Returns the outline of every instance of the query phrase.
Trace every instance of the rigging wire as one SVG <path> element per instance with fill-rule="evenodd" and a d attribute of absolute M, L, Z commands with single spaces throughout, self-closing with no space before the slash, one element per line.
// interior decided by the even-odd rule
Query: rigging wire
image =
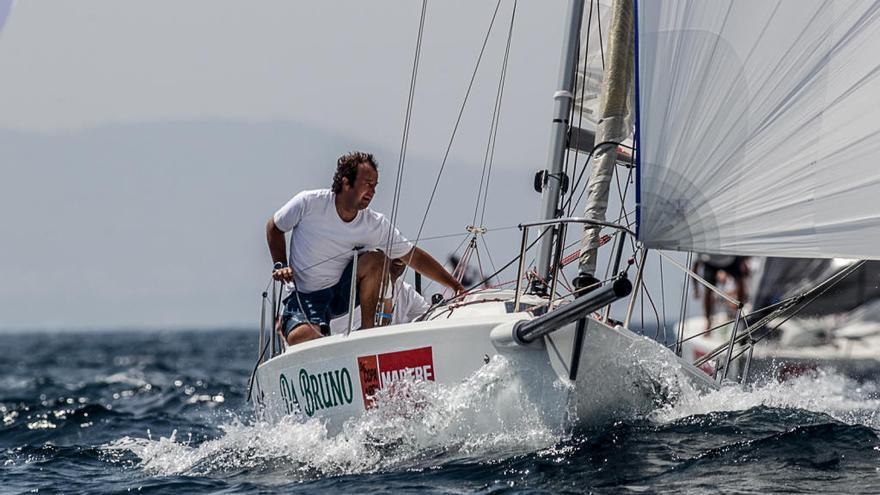
<path fill-rule="evenodd" d="M 598 35 L 599 49 L 603 71 L 605 67 L 604 42 L 601 23 L 602 12 L 598 2 L 591 1 L 588 18 L 584 52 L 580 58 L 582 59 L 581 83 L 580 104 L 583 109 L 586 92 L 586 79 L 588 62 L 590 55 L 590 47 L 592 28 L 593 12 L 595 6 Z M 586 158 L 579 173 L 577 173 L 578 166 L 577 153 L 575 153 L 575 160 L 572 170 L 577 174 L 577 178 L 574 182 L 574 186 L 570 188 L 568 196 L 560 209 L 566 210 L 568 216 L 572 216 L 579 206 L 589 186 L 582 188 L 580 186 L 586 173 L 594 159 L 596 154 L 605 143 L 598 143 Z M 632 175 L 631 169 L 628 178 L 627 187 L 621 192 L 619 172 L 614 173 L 617 183 L 618 194 L 621 202 L 620 211 L 629 224 L 629 219 L 625 212 L 625 207 L 629 183 Z M 634 252 L 637 248 L 635 238 L 629 238 L 629 243 Z M 584 112 L 579 113 L 578 128 L 582 127 Z M 610 255 L 609 266 L 617 251 L 615 247 Z M 635 153 L 630 153 L 630 170 L 633 166 L 632 160 Z M 579 192 L 575 201 L 575 191 Z M 616 236 L 615 245 L 620 240 Z M 616 143 L 617 146 L 625 146 L 621 143 Z"/>
<path fill-rule="evenodd" d="M 456 135 L 469 97 L 490 36 L 502 1 L 498 0 L 496 5 L 480 51 L 469 83 L 452 132 L 443 158 L 436 177 L 428 202 L 426 209 L 420 224 L 414 244 L 416 247 L 420 240 L 422 232 L 435 196 Z"/>
<path fill-rule="evenodd" d="M 380 273 L 385 274 L 389 267 L 389 259 L 396 225 L 402 188 L 402 181 L 406 160 L 408 142 L 412 121 L 412 113 L 423 38 L 427 6 L 427 0 L 423 0 L 421 10 L 419 26 L 412 67 L 410 84 L 404 123 L 404 128 L 400 146 L 398 164 L 395 182 L 390 221 L 385 251 L 386 255 L 383 259 L 382 271 Z M 377 313 L 381 312 L 378 306 L 384 306 L 384 297 L 386 290 L 386 277 L 383 276 L 377 303 Z"/>
<path fill-rule="evenodd" d="M 492 122 L 490 129 L 489 138 L 487 142 L 486 155 L 484 156 L 483 171 L 486 171 L 488 161 L 488 171 L 485 175 L 486 190 L 483 194 L 483 172 L 481 172 L 481 180 L 475 207 L 474 218 L 472 225 L 476 226 L 476 222 L 477 208 L 479 208 L 481 192 L 483 197 L 482 211 L 480 217 L 480 225 L 482 226 L 485 216 L 488 195 L 497 139 L 503 97 L 514 25 L 517 5 L 517 1 L 515 0 L 513 4 L 505 49 L 493 113 Z"/>
<path fill-rule="evenodd" d="M 484 277 L 484 273 L 479 252 L 477 237 L 482 237 L 486 231 L 482 226 L 485 220 L 485 216 L 493 166 L 501 112 L 512 38 L 515 23 L 517 2 L 515 0 L 511 13 L 501 70 L 496 93 L 486 146 L 474 208 L 473 218 L 468 231 L 472 233 L 471 241 L 460 260 L 453 273 L 458 273 L 457 279 L 461 280 L 466 275 L 472 252 L 476 253 L 480 277 Z M 478 213 L 480 217 L 480 223 L 477 222 Z M 484 238 L 483 242 L 489 252 Z M 492 265 L 494 270 L 494 261 Z"/>
<path fill-rule="evenodd" d="M 772 327 L 767 329 L 763 334 L 756 339 L 747 334 L 742 337 L 737 337 L 737 340 L 743 339 L 743 337 L 747 337 L 751 340 L 750 345 L 756 344 L 768 336 L 782 325 L 795 316 L 800 311 L 850 275 L 865 263 L 865 260 L 861 260 L 839 272 L 838 278 L 830 283 L 827 287 L 811 297 L 805 302 L 795 309 L 791 314 L 785 315 L 784 319 Z M 809 293 L 798 295 L 794 305 L 799 304 Z M 748 346 L 731 358 L 731 362 L 747 351 Z M 837 275 L 833 275 L 822 284 L 827 283 L 831 279 Z M 818 289 L 821 285 L 812 290 Z"/>
<path fill-rule="evenodd" d="M 788 298 L 761 308 L 756 309 L 749 313 L 741 316 L 747 320 L 755 316 L 766 312 L 767 314 L 759 320 L 751 324 L 751 326 L 759 326 L 764 319 L 774 312 L 778 312 L 776 308 L 781 308 L 782 312 L 792 307 L 792 302 L 799 296 L 793 296 Z M 707 334 L 711 333 L 735 322 L 735 319 L 730 319 L 698 333 L 692 334 L 687 337 L 681 337 L 680 343 L 684 343 Z M 678 345 L 679 341 L 665 346 L 671 348 Z"/>
<path fill-rule="evenodd" d="M 456 247 L 456 248 L 451 251 L 454 256 L 461 248 L 470 238 L 470 233 L 465 233 L 460 243 Z M 422 292 L 427 292 L 429 288 L 433 285 L 434 281 L 428 278 L 428 281 L 424 287 Z M 461 233 L 456 233 L 455 236 L 461 236 Z"/>
<path fill-rule="evenodd" d="M 488 283 L 491 279 L 496 277 L 516 262 L 544 236 L 549 230 L 545 230 L 535 238 L 526 248 L 521 255 L 517 255 L 502 267 L 480 281 L 470 287 L 467 287 L 463 293 L 455 296 L 445 301 L 441 301 L 430 306 L 422 316 L 428 314 L 436 308 L 441 305 L 448 303 L 469 293 L 473 290 Z"/>
<path fill-rule="evenodd" d="M 437 192 L 442 175 L 449 157 L 470 95 L 487 45 L 493 29 L 502 0 L 498 0 L 495 7 L 488 27 L 469 82 L 461 105 L 448 143 L 429 197 L 425 212 L 420 223 L 416 237 L 413 244 L 416 248 L 421 240 L 421 236 L 432 205 Z M 405 276 L 406 271 L 409 269 L 408 263 L 401 276 Z"/>
<path fill-rule="evenodd" d="M 391 216 L 390 215 L 391 224 L 394 225 L 398 214 L 402 180 L 406 159 L 406 155 L 408 147 L 408 142 L 412 120 L 412 112 L 420 58 L 426 15 L 427 0 L 423 0 L 422 5 L 418 32 L 411 74 L 411 78 L 407 103 L 404 121 L 404 129 L 402 134 L 397 167 Z M 389 249 L 393 238 L 393 231 L 389 230 L 387 245 Z"/>
<path fill-rule="evenodd" d="M 615 174 L 618 193 L 621 198 L 621 205 L 620 212 L 624 215 L 625 223 L 630 224 L 629 216 L 626 212 L 624 204 L 628 193 L 630 184 L 632 183 L 634 170 L 635 170 L 634 165 L 635 156 L 638 152 L 634 147 L 630 156 L 630 166 L 628 170 L 626 182 L 622 193 L 620 190 L 620 181 L 619 174 Z M 636 250 L 636 241 L 634 237 L 630 237 L 631 249 Z"/>
<path fill-rule="evenodd" d="M 587 164 L 591 161 L 594 155 L 600 148 L 613 145 L 619 147 L 632 148 L 616 141 L 604 141 L 594 145 L 587 158 Z M 573 191 L 577 189 L 580 185 L 580 183 L 588 167 L 585 165 L 571 189 L 573 195 Z M 561 209 L 565 209 L 570 205 L 571 195 L 563 205 Z M 576 205 L 580 202 L 586 189 L 586 187 L 579 196 Z"/>
<path fill-rule="evenodd" d="M 481 236 L 481 239 L 486 249 L 486 253 L 493 270 L 495 270 L 496 266 L 493 259 L 491 255 L 491 251 L 486 240 L 485 241 L 485 236 Z"/>
<path fill-rule="evenodd" d="M 481 281 L 475 284 L 471 287 L 466 289 L 466 293 L 467 292 L 486 283 L 493 278 L 497 276 L 514 263 L 520 259 L 519 254 L 510 261 L 492 274 L 486 277 Z M 533 241 L 526 247 L 525 251 L 527 251 L 533 247 L 550 229 L 546 229 Z M 524 251 L 523 255 L 526 253 Z"/>
<path fill-rule="evenodd" d="M 785 299 L 779 303 L 787 304 L 764 317 L 759 321 L 750 326 L 759 327 L 763 326 L 779 317 L 783 313 L 792 308 L 796 308 L 790 314 L 786 314 L 783 320 L 771 328 L 767 329 L 758 339 L 754 339 L 751 332 L 736 336 L 736 341 L 742 341 L 748 339 L 756 343 L 761 341 L 817 298 L 824 294 L 838 283 L 847 277 L 854 271 L 864 264 L 866 260 L 860 260 L 852 265 L 832 275 L 815 287 L 803 293 Z M 702 357 L 694 364 L 698 366 L 718 356 L 727 349 L 730 343 L 720 346 Z M 736 355 L 737 359 L 745 351 L 743 351 Z M 734 333 L 739 333 L 735 328 Z M 734 360 L 733 356 L 730 361 Z"/>
<path fill-rule="evenodd" d="M 642 283 L 639 292 L 641 297 L 640 298 L 640 332 L 643 336 L 645 333 L 645 327 L 644 329 L 645 319 L 644 314 L 645 308 L 644 283 Z"/>
<path fill-rule="evenodd" d="M 252 393 L 256 378 L 257 369 L 263 361 L 272 339 L 268 336 L 264 339 L 265 328 L 268 300 L 268 294 L 269 288 L 272 284 L 273 280 L 270 276 L 268 287 L 261 293 L 260 339 L 260 352 L 257 360 L 254 366 L 250 377 L 248 381 L 248 387 L 246 397 L 247 402 L 251 402 Z M 274 321 L 272 325 L 274 328 Z M 273 329 L 269 331 L 275 331 Z"/>
<path fill-rule="evenodd" d="M 605 69 L 605 57 L 603 39 L 601 21 L 601 12 L 598 12 L 597 17 L 597 23 L 598 27 L 599 39 L 600 53 L 602 62 L 602 66 L 603 72 Z M 598 11 L 599 2 L 596 0 L 597 9 Z"/>
<path fill-rule="evenodd" d="M 685 319 L 687 313 L 688 293 L 691 277 L 686 274 L 682 286 L 682 292 L 679 315 L 679 323 L 677 333 L 677 337 L 676 354 L 681 356 L 682 352 L 681 342 L 682 344 L 684 341 Z M 688 252 L 685 266 L 689 268 L 692 266 L 693 252 Z"/>
<path fill-rule="evenodd" d="M 589 51 L 590 39 L 589 33 L 592 29 L 593 7 L 594 3 L 590 1 L 590 7 L 587 24 L 585 45 L 582 56 L 583 56 L 581 76 L 580 95 L 580 108 L 583 109 L 586 92 L 586 70 Z M 578 153 L 570 146 L 567 153 L 564 168 L 565 177 L 568 177 L 570 156 L 574 156 L 574 163 L 572 167 L 572 173 L 576 172 L 577 166 Z M 582 128 L 584 111 L 582 110 L 578 115 L 578 123 L 577 128 Z M 571 143 L 572 139 L 572 132 L 573 128 L 569 126 L 569 135 L 568 142 Z M 574 194 L 574 187 L 569 187 L 569 198 Z M 568 207 L 567 216 L 571 216 L 573 209 Z M 578 147 L 578 141 L 576 138 L 574 148 Z M 583 164 L 585 169 L 589 163 L 589 160 Z M 571 110 L 573 116 L 575 111 L 574 104 Z M 579 39 L 578 46 L 578 50 L 580 50 L 581 43 Z M 579 139 L 582 134 L 578 133 L 577 138 Z M 569 122 L 574 121 L 571 116 Z M 578 81 L 575 74 L 575 82 Z M 580 55 L 576 58 L 581 59 Z"/>
<path fill-rule="evenodd" d="M 659 264 L 660 279 L 661 293 L 661 304 L 662 318 L 664 341 L 664 345 L 666 345 L 668 337 L 667 334 L 667 328 L 666 323 L 667 321 L 665 309 L 665 286 L 663 270 L 663 259 L 658 252 Z"/>
<path fill-rule="evenodd" d="M 404 122 L 404 129 L 401 140 L 397 172 L 394 190 L 394 195 L 392 203 L 391 224 L 395 226 L 399 210 L 399 204 L 401 192 L 402 179 L 406 160 L 406 155 L 408 147 L 408 142 L 412 121 L 412 113 L 422 45 L 426 15 L 427 0 L 423 0 L 421 10 L 419 26 L 411 74 L 411 78 Z M 393 236 L 393 230 L 389 229 L 387 244 L 389 252 Z M 383 273 L 384 271 L 384 261 L 383 263 Z"/>
<path fill-rule="evenodd" d="M 458 263 L 454 268 L 453 275 L 460 281 L 466 274 L 472 253 L 476 252 L 481 277 L 484 277 L 477 238 L 483 236 L 487 230 L 482 226 L 484 222 L 496 146 L 505 84 L 514 25 L 515 25 L 517 1 L 513 2 L 501 70 L 496 93 L 486 146 L 474 208 L 473 219 L 467 230 L 471 233 L 470 242 Z M 467 93 L 464 101 L 445 156 L 432 193 L 432 199 L 436 190 L 458 126 L 467 101 Z M 469 94 L 498 11 L 499 1 L 488 31 L 467 92 Z M 430 201 L 421 224 L 424 225 L 431 205 Z M 476 224 L 478 213 L 480 217 L 480 223 Z M 454 256 L 458 251 L 459 246 L 453 252 Z M 489 250 L 484 238 L 483 243 Z M 494 270 L 494 261 L 492 265 Z"/>

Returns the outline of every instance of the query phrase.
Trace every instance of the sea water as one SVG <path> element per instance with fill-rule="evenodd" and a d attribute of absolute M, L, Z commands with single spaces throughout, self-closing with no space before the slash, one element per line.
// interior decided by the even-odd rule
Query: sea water
<path fill-rule="evenodd" d="M 880 387 L 873 383 L 859 383 L 826 369 L 780 383 L 772 380 L 748 390 L 733 384 L 706 396 L 682 393 L 674 404 L 661 405 L 646 417 L 589 430 L 541 424 L 539 413 L 520 392 L 509 364 L 497 358 L 462 383 L 449 387 L 424 382 L 410 389 L 405 400 L 385 397 L 377 408 L 346 424 L 341 433 L 329 434 L 319 420 L 267 423 L 256 420 L 244 398 L 257 353 L 256 331 L 120 332 L 0 334 L 0 493 L 496 493 L 777 493 L 880 493 Z"/>

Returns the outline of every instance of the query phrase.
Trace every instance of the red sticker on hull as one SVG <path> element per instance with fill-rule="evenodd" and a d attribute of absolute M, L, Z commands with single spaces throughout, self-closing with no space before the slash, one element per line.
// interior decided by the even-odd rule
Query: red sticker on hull
<path fill-rule="evenodd" d="M 435 381 L 434 374 L 432 348 L 430 346 L 421 348 L 374 355 L 362 356 L 357 358 L 365 408 L 371 408 L 374 404 L 370 398 L 380 389 L 386 388 L 396 381 L 405 380 L 426 380 Z"/>

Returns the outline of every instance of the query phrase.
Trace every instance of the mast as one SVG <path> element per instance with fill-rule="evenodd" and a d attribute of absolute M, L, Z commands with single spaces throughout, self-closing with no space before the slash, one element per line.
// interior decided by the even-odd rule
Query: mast
<path fill-rule="evenodd" d="M 602 107 L 595 142 L 598 144 L 606 142 L 622 142 L 628 135 L 626 123 L 628 98 L 632 84 L 634 59 L 634 15 L 633 0 L 615 0 L 612 7 L 612 18 L 609 36 L 609 61 L 604 70 L 601 103 Z M 617 146 L 609 145 L 595 151 L 591 175 L 587 185 L 588 189 L 584 217 L 591 220 L 604 221 L 607 208 L 610 183 L 612 179 L 617 158 Z M 575 282 L 578 288 L 584 287 L 597 283 L 595 276 L 601 227 L 593 227 L 585 225 L 581 245 L 581 256 L 579 264 L 579 274 Z"/>
<path fill-rule="evenodd" d="M 557 217 L 563 174 L 563 165 L 567 144 L 567 137 L 569 129 L 569 118 L 573 103 L 574 75 L 577 68 L 577 54 L 584 4 L 584 0 L 569 0 L 566 11 L 565 32 L 563 38 L 561 59 L 557 90 L 554 94 L 554 109 L 550 143 L 546 171 L 544 171 L 542 192 L 541 213 L 543 219 L 553 219 Z M 536 264 L 540 278 L 546 281 L 550 274 L 550 261 L 554 243 L 554 234 L 559 229 L 549 226 L 541 229 L 540 233 L 542 236 L 538 246 Z"/>

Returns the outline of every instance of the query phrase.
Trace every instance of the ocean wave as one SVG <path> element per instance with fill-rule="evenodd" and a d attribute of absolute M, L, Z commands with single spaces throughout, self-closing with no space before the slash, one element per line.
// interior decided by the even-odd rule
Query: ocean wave
<path fill-rule="evenodd" d="M 317 418 L 302 422 L 288 416 L 278 423 L 235 420 L 220 427 L 222 432 L 218 438 L 194 445 L 190 439 L 179 439 L 177 433 L 156 439 L 125 437 L 104 446 L 108 452 L 131 452 L 139 458 L 139 467 L 151 475 L 202 475 L 242 470 L 283 473 L 283 481 L 289 482 L 291 478 L 308 479 L 315 476 L 342 475 L 414 468 L 420 469 L 458 459 L 497 459 L 551 447 L 564 438 L 564 432 L 536 421 L 541 416 L 536 407 L 525 399 L 513 372 L 504 358 L 496 358 L 460 385 L 449 387 L 423 381 L 410 383 L 405 392 L 377 397 L 377 406 L 345 424 L 341 433 L 332 436 Z"/>
<path fill-rule="evenodd" d="M 825 414 L 836 420 L 849 424 L 866 426 L 875 430 L 880 430 L 880 388 L 874 383 L 860 383 L 832 370 L 818 370 L 780 382 L 773 380 L 754 386 L 743 387 L 737 384 L 726 384 L 717 391 L 702 395 L 694 393 L 680 395 L 675 402 L 664 405 L 650 414 L 649 419 L 659 423 L 667 423 L 691 416 L 704 415 L 720 411 L 741 411 L 763 406 L 784 409 L 795 409 Z"/>
<path fill-rule="evenodd" d="M 160 438 L 126 436 L 103 446 L 109 452 L 134 454 L 136 466 L 151 475 L 208 475 L 244 471 L 279 475 L 279 483 L 318 477 L 428 468 L 469 459 L 490 463 L 521 454 L 552 452 L 571 437 L 565 426 L 541 424 L 536 406 L 525 399 L 513 370 L 503 358 L 496 358 L 458 386 L 444 386 L 431 382 L 412 382 L 403 394 L 378 396 L 377 407 L 347 422 L 340 434 L 332 435 L 318 418 L 303 422 L 290 416 L 275 424 L 237 416 L 220 427 L 218 437 L 200 443 L 174 434 Z M 660 405 L 644 419 L 660 432 L 690 434 L 698 430 L 716 435 L 728 451 L 732 446 L 727 430 L 744 435 L 751 426 L 756 436 L 746 442 L 778 435 L 788 443 L 814 435 L 823 436 L 823 423 L 836 434 L 854 435 L 866 442 L 880 426 L 880 402 L 876 385 L 861 384 L 833 372 L 823 371 L 782 382 L 771 382 L 744 390 L 741 386 L 727 385 L 704 396 L 687 388 L 679 392 L 673 402 Z M 838 423 L 857 426 L 856 430 L 835 430 Z M 819 430 L 791 430 L 813 424 Z M 577 433 L 594 437 L 605 433 L 581 431 Z"/>

